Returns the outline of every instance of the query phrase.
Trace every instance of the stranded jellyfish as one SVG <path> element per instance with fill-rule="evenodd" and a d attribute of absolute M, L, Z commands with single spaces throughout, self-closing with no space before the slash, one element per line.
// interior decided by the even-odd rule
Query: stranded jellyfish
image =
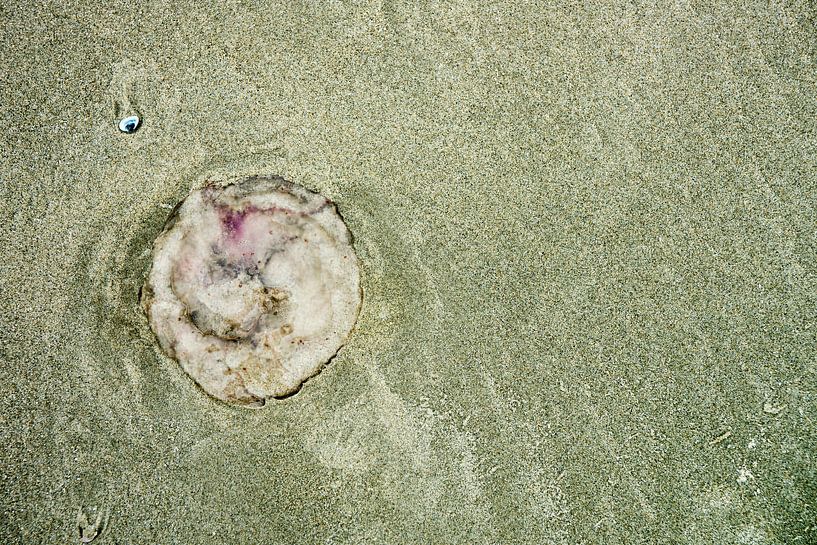
<path fill-rule="evenodd" d="M 295 393 L 304 381 L 318 372 L 344 344 L 357 318 L 361 302 L 358 262 L 351 244 L 351 235 L 331 200 L 280 178 L 254 177 L 228 186 L 212 183 L 190 194 L 176 209 L 154 244 L 152 269 L 142 290 L 141 304 L 163 351 L 180 365 L 207 393 L 225 402 L 247 406 L 262 406 L 266 400 Z"/>

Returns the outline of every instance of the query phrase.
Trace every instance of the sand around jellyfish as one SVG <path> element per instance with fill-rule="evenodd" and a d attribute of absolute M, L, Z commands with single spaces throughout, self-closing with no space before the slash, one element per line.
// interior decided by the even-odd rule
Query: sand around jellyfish
<path fill-rule="evenodd" d="M 305 380 L 319 372 L 345 342 L 357 318 L 361 303 L 358 262 L 351 244 L 351 235 L 332 202 L 320 195 L 276 177 L 253 177 L 227 186 L 211 182 L 190 194 L 176 209 L 154 245 L 152 269 L 142 290 L 141 304 L 163 351 L 177 360 L 186 372 L 209 394 L 225 402 L 247 406 L 262 406 L 268 398 L 282 397 L 297 391 Z"/>

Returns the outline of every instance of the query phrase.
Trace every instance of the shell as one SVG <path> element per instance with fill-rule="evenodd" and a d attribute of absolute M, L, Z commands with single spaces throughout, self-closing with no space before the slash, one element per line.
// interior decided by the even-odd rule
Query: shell
<path fill-rule="evenodd" d="M 318 373 L 345 343 L 357 319 L 361 304 L 360 275 L 351 235 L 333 204 L 323 196 L 279 178 L 255 177 L 224 187 L 212 183 L 192 193 L 178 206 L 154 244 L 152 268 L 143 290 L 141 304 L 164 353 L 176 359 L 187 373 L 210 395 L 227 403 L 260 407 L 266 400 L 295 393 L 306 379 Z"/>
<path fill-rule="evenodd" d="M 122 132 L 128 134 L 134 133 L 141 126 L 141 121 L 138 115 L 130 115 L 120 120 L 118 124 L 118 129 Z"/>

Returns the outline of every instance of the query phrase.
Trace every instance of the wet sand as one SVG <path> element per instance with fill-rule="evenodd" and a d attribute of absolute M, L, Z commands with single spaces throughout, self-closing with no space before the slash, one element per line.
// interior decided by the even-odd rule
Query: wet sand
<path fill-rule="evenodd" d="M 817 15 L 808 4 L 742 7 L 681 2 L 642 8 L 623 2 L 543 7 L 478 3 L 219 3 L 219 8 L 177 4 L 9 6 L 2 9 L 0 301 L 0 535 L 6 543 L 71 543 L 100 531 L 93 543 L 566 543 L 817 543 L 817 181 Z M 173 206 L 205 180 L 276 174 L 333 198 L 352 232 L 362 267 L 363 307 L 355 332 L 331 365 L 291 397 L 258 411 L 229 407 L 208 397 L 158 348 L 137 301 L 153 242 Z M 118 120 L 136 111 L 144 123 L 133 135 L 118 132 Z"/>

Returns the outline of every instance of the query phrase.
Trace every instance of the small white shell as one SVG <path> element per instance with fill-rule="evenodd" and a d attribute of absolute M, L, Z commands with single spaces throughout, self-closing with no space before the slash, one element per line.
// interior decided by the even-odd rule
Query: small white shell
<path fill-rule="evenodd" d="M 118 124 L 118 129 L 122 132 L 128 134 L 134 133 L 140 126 L 141 122 L 139 116 L 135 115 L 130 115 L 120 120 Z"/>

